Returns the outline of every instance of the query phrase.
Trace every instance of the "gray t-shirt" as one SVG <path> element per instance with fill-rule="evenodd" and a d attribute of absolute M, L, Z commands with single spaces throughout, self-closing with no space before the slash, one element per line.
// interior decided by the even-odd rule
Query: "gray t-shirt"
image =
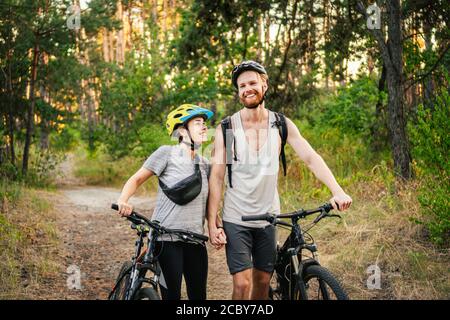
<path fill-rule="evenodd" d="M 199 156 L 199 163 L 202 176 L 202 188 L 200 193 L 193 201 L 181 206 L 176 204 L 170 200 L 158 186 L 156 206 L 152 216 L 152 220 L 156 220 L 160 222 L 163 227 L 174 229 L 181 229 L 203 234 L 206 210 L 206 205 L 208 194 L 208 179 L 210 167 L 209 162 L 206 158 Z M 171 146 L 166 145 L 158 148 L 144 163 L 143 167 L 150 170 L 164 182 L 169 188 L 179 181 L 193 174 L 195 162 L 191 158 L 188 152 L 179 145 Z M 175 241 L 180 240 L 173 236 L 165 235 L 158 239 L 160 240 Z"/>

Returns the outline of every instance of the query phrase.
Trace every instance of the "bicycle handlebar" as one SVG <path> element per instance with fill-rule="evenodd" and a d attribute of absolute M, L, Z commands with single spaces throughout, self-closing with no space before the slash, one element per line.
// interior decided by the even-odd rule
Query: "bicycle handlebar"
<path fill-rule="evenodd" d="M 309 210 L 300 209 L 291 213 L 275 215 L 273 214 L 261 214 L 241 217 L 242 221 L 257 221 L 264 220 L 269 222 L 272 224 L 287 224 L 278 220 L 281 218 L 305 218 L 305 217 L 318 212 L 322 212 L 313 222 L 316 223 L 325 217 L 341 217 L 338 215 L 328 215 L 328 212 L 334 209 L 330 202 L 323 205 L 315 209 Z"/>
<path fill-rule="evenodd" d="M 207 241 L 210 239 L 207 236 L 190 231 L 178 229 L 172 229 L 166 228 L 155 222 L 150 220 L 144 216 L 134 211 L 130 215 L 126 217 L 128 220 L 135 224 L 146 224 L 150 227 L 156 230 L 162 234 L 166 233 L 169 234 L 177 234 L 183 237 L 182 238 L 186 237 L 190 238 L 194 238 L 194 240 Z M 114 203 L 110 206 L 114 210 L 119 210 L 119 206 Z"/>

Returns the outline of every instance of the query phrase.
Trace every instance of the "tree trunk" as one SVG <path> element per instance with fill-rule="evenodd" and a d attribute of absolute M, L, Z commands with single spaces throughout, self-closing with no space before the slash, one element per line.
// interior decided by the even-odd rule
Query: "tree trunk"
<path fill-rule="evenodd" d="M 125 43 L 124 34 L 124 27 L 123 10 L 123 6 L 121 1 L 117 1 L 117 18 L 121 23 L 121 27 L 117 34 L 116 51 L 116 60 L 119 64 L 123 65 L 124 61 L 124 45 L 125 47 L 124 41 Z"/>
<path fill-rule="evenodd" d="M 22 167 L 22 175 L 26 176 L 28 170 L 29 152 L 31 143 L 34 120 L 35 98 L 34 89 L 35 91 L 35 83 L 37 75 L 37 71 L 39 58 L 39 48 L 38 37 L 36 36 L 35 44 L 33 51 L 33 56 L 31 68 L 31 73 L 29 99 L 29 105 L 27 113 L 26 133 L 24 149 Z"/>
<path fill-rule="evenodd" d="M 258 25 L 257 26 L 258 41 L 257 54 L 256 53 L 257 59 L 260 62 L 264 61 L 263 60 L 263 49 L 264 43 L 263 39 L 264 29 L 263 30 L 264 24 L 264 17 L 262 14 L 257 20 Z"/>
<path fill-rule="evenodd" d="M 163 0 L 163 7 L 162 14 L 163 12 L 162 23 L 162 27 L 164 44 L 166 44 L 168 39 L 168 26 L 167 22 L 168 18 L 168 7 L 167 0 Z"/>
<path fill-rule="evenodd" d="M 382 107 L 382 92 L 385 92 L 386 76 L 386 67 L 384 63 L 383 65 L 381 75 L 378 84 L 378 91 L 379 95 L 378 100 L 376 106 L 376 116 L 377 120 L 380 120 L 380 118 L 383 112 Z"/>
<path fill-rule="evenodd" d="M 270 28 L 271 24 L 270 15 L 270 11 L 268 11 L 264 14 L 266 14 L 265 27 L 265 34 L 264 38 L 265 42 L 265 50 L 264 63 L 267 65 L 268 58 L 270 54 L 271 45 L 270 44 L 271 39 L 270 36 Z"/>
<path fill-rule="evenodd" d="M 381 55 L 386 68 L 386 80 L 388 91 L 388 126 L 391 139 L 391 147 L 394 163 L 394 169 L 395 173 L 405 179 L 411 178 L 412 174 L 410 165 L 411 159 L 406 132 L 406 120 L 404 115 L 403 102 L 403 86 L 402 69 L 403 63 L 402 58 L 403 54 L 402 45 L 402 31 L 401 27 L 402 23 L 400 0 L 392 0 L 387 1 L 388 27 L 388 40 L 386 44 L 381 30 L 373 29 L 372 31 L 380 48 Z M 360 0 L 358 3 L 358 10 L 368 19 L 364 6 Z"/>
<path fill-rule="evenodd" d="M 151 0 L 152 6 L 152 14 L 153 24 L 156 25 L 157 25 L 158 21 L 158 4 L 157 0 Z"/>
<path fill-rule="evenodd" d="M 88 112 L 87 110 L 88 118 L 88 136 L 89 134 L 88 140 L 89 150 L 92 151 L 94 150 L 94 131 L 93 116 L 93 112 L 92 107 L 93 109 L 93 104 L 92 97 L 89 97 L 89 101 L 87 105 Z"/>
<path fill-rule="evenodd" d="M 330 8 L 329 0 L 325 0 L 324 3 L 324 34 L 323 32 L 324 38 L 324 43 L 326 43 L 329 41 L 330 29 L 330 11 L 329 6 Z M 325 59 L 324 58 L 323 64 L 325 67 L 325 87 L 328 91 L 329 87 L 330 73 Z"/>
<path fill-rule="evenodd" d="M 15 158 L 14 137 L 14 124 L 13 103 L 14 99 L 13 95 L 12 82 L 11 76 L 12 78 L 11 61 L 9 56 L 8 63 L 8 90 L 9 94 L 8 109 L 8 128 L 10 156 L 10 160 L 13 166 L 15 167 L 15 163 L 16 157 Z"/>
<path fill-rule="evenodd" d="M 45 118 L 45 116 L 41 115 L 40 120 L 41 121 L 39 126 L 40 128 L 40 149 L 43 150 L 47 150 L 49 147 L 49 126 L 48 119 Z M 46 103 L 50 105 L 50 95 L 42 80 L 41 79 L 39 87 L 40 99 L 41 99 Z M 45 65 L 48 63 L 48 59 L 46 59 L 46 54 L 44 53 L 40 55 L 40 65 Z"/>
<path fill-rule="evenodd" d="M 292 20 L 290 24 L 288 29 L 285 34 L 287 39 L 285 41 L 285 51 L 283 57 L 283 58 L 277 77 L 275 78 L 274 85 L 274 95 L 276 95 L 277 91 L 278 84 L 280 83 L 281 76 L 287 64 L 288 59 L 288 55 L 292 42 L 292 38 L 291 34 L 293 29 L 296 25 L 296 17 L 298 6 L 299 1 L 295 1 L 293 5 L 292 14 Z"/>
<path fill-rule="evenodd" d="M 105 27 L 103 30 L 102 44 L 103 52 L 103 57 L 105 61 L 106 62 L 110 62 L 109 57 L 110 59 L 109 48 L 109 38 L 108 34 L 109 32 Z"/>
<path fill-rule="evenodd" d="M 430 74 L 429 76 L 424 79 L 424 89 L 423 91 L 424 105 L 432 109 L 433 107 L 432 97 L 433 97 L 434 88 L 432 75 Z M 423 27 L 425 42 L 425 48 L 428 52 L 432 50 L 432 37 L 431 30 L 432 26 L 429 24 L 428 19 L 424 19 L 424 23 Z"/>
<path fill-rule="evenodd" d="M 383 65 L 382 70 L 378 84 L 378 100 L 376 105 L 375 116 L 375 122 L 371 126 L 371 134 L 373 138 L 371 147 L 373 152 L 379 152 L 382 148 L 382 147 L 386 145 L 386 138 L 387 140 L 385 129 L 383 129 L 387 127 L 385 115 L 385 110 L 383 109 L 382 94 L 385 90 L 386 80 L 386 68 L 384 64 Z"/>
<path fill-rule="evenodd" d="M 391 147 L 394 160 L 394 168 L 395 172 L 405 179 L 409 179 L 411 176 L 410 164 L 411 160 L 405 128 L 406 124 L 403 105 L 403 81 L 402 76 L 403 70 L 402 51 L 401 8 L 399 0 L 392 0 L 387 2 L 389 15 L 388 24 L 388 31 L 389 45 L 388 50 L 390 54 L 391 62 L 386 64 L 386 76 L 388 91 L 388 115 L 389 113 L 388 123 L 392 141 Z"/>

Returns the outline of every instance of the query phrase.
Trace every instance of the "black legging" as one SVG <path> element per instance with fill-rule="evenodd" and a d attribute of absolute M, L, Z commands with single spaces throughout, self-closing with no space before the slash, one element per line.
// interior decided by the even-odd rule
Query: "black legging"
<path fill-rule="evenodd" d="M 167 287 L 167 289 L 160 287 L 163 300 L 180 300 L 181 294 L 181 285 L 182 275 L 184 276 L 186 284 L 187 293 L 189 300 L 206 300 L 206 289 L 208 265 L 208 261 L 206 248 L 202 245 L 183 242 L 181 241 L 158 241 L 156 244 L 156 254 L 161 253 L 158 257 Z M 160 251 L 162 245 L 162 252 Z"/>

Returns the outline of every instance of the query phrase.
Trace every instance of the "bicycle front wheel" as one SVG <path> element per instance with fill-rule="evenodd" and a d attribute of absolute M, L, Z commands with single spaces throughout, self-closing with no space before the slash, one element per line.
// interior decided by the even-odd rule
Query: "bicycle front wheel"
<path fill-rule="evenodd" d="M 136 300 L 161 300 L 161 299 L 157 291 L 153 288 L 143 288 L 139 290 L 136 297 Z"/>
<path fill-rule="evenodd" d="M 131 270 L 132 265 L 131 261 L 128 261 L 123 263 L 116 281 L 116 284 L 114 290 L 110 296 L 109 300 L 124 300 L 126 295 L 126 292 L 128 288 L 130 280 Z"/>
<path fill-rule="evenodd" d="M 303 274 L 303 283 L 297 281 L 294 292 L 294 296 L 295 300 L 349 300 L 348 296 L 339 282 L 328 270 L 321 266 L 317 265 L 312 265 L 307 267 Z"/>

